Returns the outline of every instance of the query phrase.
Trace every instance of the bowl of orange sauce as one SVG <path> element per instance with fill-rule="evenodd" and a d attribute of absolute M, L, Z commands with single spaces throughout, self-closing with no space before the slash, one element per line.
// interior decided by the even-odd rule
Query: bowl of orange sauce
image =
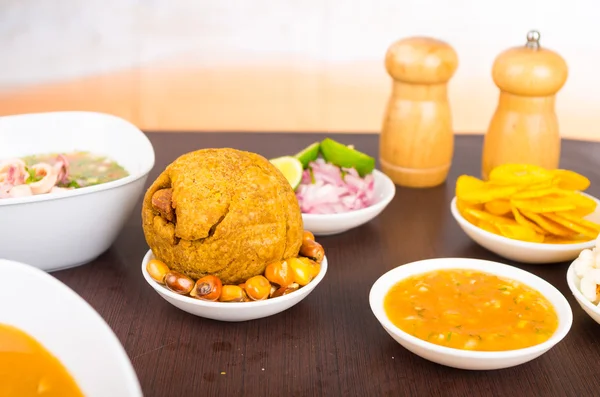
<path fill-rule="evenodd" d="M 522 364 L 541 356 L 562 340 L 570 330 L 572 323 L 572 311 L 565 297 L 553 286 L 539 277 L 515 267 L 491 261 L 463 258 L 438 258 L 409 263 L 390 270 L 379 278 L 372 286 L 369 298 L 373 313 L 388 334 L 401 345 L 413 353 L 427 360 L 450 367 L 471 370 L 486 370 L 506 368 Z"/>
<path fill-rule="evenodd" d="M 0 259 L 0 273 L 5 281 L 0 289 L 0 364 L 0 396 L 93 397 L 142 397 L 142 391 L 134 369 L 120 341 L 102 317 L 81 297 L 66 285 L 44 271 L 23 263 Z"/>

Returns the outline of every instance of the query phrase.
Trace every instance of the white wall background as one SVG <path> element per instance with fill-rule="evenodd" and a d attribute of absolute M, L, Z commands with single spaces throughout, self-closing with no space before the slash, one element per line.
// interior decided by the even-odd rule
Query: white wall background
<path fill-rule="evenodd" d="M 246 63 L 295 62 L 296 67 L 323 67 L 332 70 L 338 65 L 360 61 L 381 63 L 388 45 L 398 38 L 415 34 L 436 36 L 451 43 L 459 54 L 460 66 L 452 82 L 451 98 L 462 108 L 457 115 L 457 123 L 469 128 L 484 129 L 490 116 L 471 115 L 468 103 L 478 103 L 474 111 L 493 111 L 498 95 L 491 79 L 491 65 L 496 55 L 507 47 L 524 44 L 527 30 L 539 29 L 543 45 L 555 50 L 566 59 L 571 73 L 558 99 L 559 118 L 571 128 L 583 128 L 582 120 L 595 121 L 589 127 L 598 131 L 600 99 L 600 0 L 506 0 L 502 1 L 462 0 L 115 0 L 0 0 L 0 90 L 9 90 L 24 86 L 125 69 L 183 55 L 188 62 L 206 66 L 233 65 Z"/>

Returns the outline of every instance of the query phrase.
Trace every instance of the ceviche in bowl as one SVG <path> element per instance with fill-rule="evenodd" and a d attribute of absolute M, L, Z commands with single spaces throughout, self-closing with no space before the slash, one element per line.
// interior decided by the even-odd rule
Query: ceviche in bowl
<path fill-rule="evenodd" d="M 0 117 L 0 211 L 0 257 L 27 263 L 47 271 L 52 271 L 88 263 L 110 247 L 129 217 L 142 193 L 148 174 L 155 164 L 154 149 L 145 134 L 132 124 L 115 116 L 90 112 L 49 112 Z"/>
<path fill-rule="evenodd" d="M 366 223 L 377 217 L 395 196 L 395 185 L 386 175 L 375 169 L 375 159 L 349 145 L 345 145 L 327 137 L 322 142 L 315 142 L 294 156 L 284 156 L 270 160 L 286 177 L 294 189 L 302 212 L 304 227 L 317 235 L 327 235 L 338 234 Z"/>
<path fill-rule="evenodd" d="M 20 158 L 14 158 L 0 161 L 0 199 L 24 197 L 50 193 L 58 193 L 114 181 L 129 176 L 128 172 L 116 162 L 105 156 L 94 155 L 88 152 L 79 151 L 68 153 L 31 155 Z"/>

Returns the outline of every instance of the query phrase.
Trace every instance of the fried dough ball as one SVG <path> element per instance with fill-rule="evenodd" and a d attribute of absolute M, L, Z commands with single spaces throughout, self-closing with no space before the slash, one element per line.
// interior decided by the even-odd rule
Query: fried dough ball
<path fill-rule="evenodd" d="M 225 148 L 198 150 L 179 157 L 162 172 L 145 194 L 142 211 L 143 228 L 146 240 L 156 258 L 166 263 L 172 270 L 180 272 L 195 280 L 208 275 L 218 276 L 224 284 L 239 284 L 254 276 L 262 274 L 269 263 L 297 256 L 302 243 L 303 229 L 301 212 L 292 187 L 282 174 L 266 159 L 258 154 Z"/>

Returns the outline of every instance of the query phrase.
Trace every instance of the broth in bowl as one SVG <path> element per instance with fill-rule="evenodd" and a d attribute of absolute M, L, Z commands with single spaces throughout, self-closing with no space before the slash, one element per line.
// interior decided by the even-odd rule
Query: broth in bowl
<path fill-rule="evenodd" d="M 83 397 L 83 393 L 66 369 L 58 360 L 37 341 L 26 333 L 12 326 L 0 324 L 0 372 L 2 379 L 0 383 L 0 396 L 18 396 L 22 397 L 43 395 L 49 397 Z"/>
<path fill-rule="evenodd" d="M 0 161 L 0 198 L 8 198 L 29 196 L 41 194 L 52 193 L 92 186 L 117 180 L 130 175 L 121 165 L 109 158 L 82 151 L 65 153 L 33 155 Z"/>
<path fill-rule="evenodd" d="M 552 304 L 539 292 L 523 283 L 480 271 L 456 269 L 443 269 L 416 275 L 407 278 L 394 285 L 385 296 L 384 303 L 385 312 L 392 323 L 405 332 L 425 341 L 447 347 L 465 350 L 482 351 L 503 351 L 520 349 L 540 344 L 548 340 L 558 328 L 558 316 Z"/>

